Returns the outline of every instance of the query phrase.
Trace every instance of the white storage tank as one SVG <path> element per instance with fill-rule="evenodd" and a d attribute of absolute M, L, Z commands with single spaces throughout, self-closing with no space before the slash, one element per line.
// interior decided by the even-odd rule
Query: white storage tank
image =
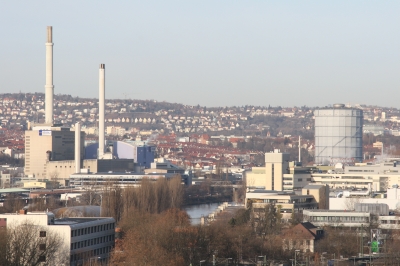
<path fill-rule="evenodd" d="M 363 118 L 363 111 L 356 108 L 349 108 L 342 104 L 336 104 L 331 108 L 327 108 L 319 109 L 314 111 L 315 123 L 315 163 L 321 165 L 333 165 L 340 163 L 347 165 L 352 165 L 356 162 L 362 162 L 362 150 Z"/>

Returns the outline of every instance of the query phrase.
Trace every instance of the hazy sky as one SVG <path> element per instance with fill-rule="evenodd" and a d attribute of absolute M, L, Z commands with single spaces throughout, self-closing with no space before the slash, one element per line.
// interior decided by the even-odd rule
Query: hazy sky
<path fill-rule="evenodd" d="M 98 97 L 98 69 L 100 63 L 106 63 L 106 98 L 123 98 L 150 99 L 196 105 L 219 106 L 245 105 L 298 106 L 323 106 L 337 102 L 346 103 L 374 104 L 397 107 L 400 84 L 400 1 L 249 1 L 207 1 L 99 1 L 54 1 L 2 1 L 0 8 L 0 37 L 0 92 L 44 92 L 45 78 L 45 54 L 46 26 L 53 25 L 54 59 L 54 77 L 55 93 L 68 94 L 81 97 Z"/>

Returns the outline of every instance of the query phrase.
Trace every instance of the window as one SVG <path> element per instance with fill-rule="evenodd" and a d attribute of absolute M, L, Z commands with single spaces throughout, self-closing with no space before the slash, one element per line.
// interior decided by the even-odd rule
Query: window
<path fill-rule="evenodd" d="M 40 231 L 40 237 L 46 237 L 46 231 Z"/>
<path fill-rule="evenodd" d="M 38 262 L 46 262 L 46 257 L 44 255 L 40 255 L 42 256 L 39 256 Z"/>
<path fill-rule="evenodd" d="M 274 190 L 274 164 L 272 164 L 271 168 L 272 166 L 272 177 L 271 175 L 272 179 L 272 190 Z"/>
<path fill-rule="evenodd" d="M 39 246 L 39 250 L 43 251 L 46 250 L 46 244 L 40 244 Z"/>

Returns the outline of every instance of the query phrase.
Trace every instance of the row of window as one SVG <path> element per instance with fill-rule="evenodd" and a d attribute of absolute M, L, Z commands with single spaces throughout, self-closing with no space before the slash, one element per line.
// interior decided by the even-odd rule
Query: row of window
<path fill-rule="evenodd" d="M 115 228 L 115 224 L 113 223 L 108 223 L 110 224 L 106 224 L 95 226 L 84 228 L 74 230 L 73 229 L 71 233 L 72 237 L 74 237 L 88 234 L 100 232 L 107 230 L 113 229 Z"/>
<path fill-rule="evenodd" d="M 374 170 L 364 170 L 352 169 L 347 170 L 350 172 L 374 172 Z"/>
<path fill-rule="evenodd" d="M 103 254 L 107 254 L 111 251 L 112 247 L 110 246 L 106 246 L 108 247 L 99 248 L 94 250 L 83 252 L 76 254 L 71 255 L 70 258 L 70 262 L 73 262 L 81 260 L 88 260 L 92 257 L 95 257 Z"/>
<path fill-rule="evenodd" d="M 398 220 L 380 220 L 381 224 L 400 224 L 400 221 Z"/>
<path fill-rule="evenodd" d="M 311 222 L 343 222 L 350 223 L 355 222 L 353 223 L 365 222 L 369 222 L 369 218 L 367 217 L 348 216 L 344 216 L 340 217 L 336 216 L 316 216 L 314 217 L 309 217 L 308 221 L 309 220 Z"/>
<path fill-rule="evenodd" d="M 99 244 L 107 242 L 114 241 L 114 235 L 109 235 L 101 237 L 100 237 L 82 241 L 71 243 L 71 250 L 73 250 Z"/>

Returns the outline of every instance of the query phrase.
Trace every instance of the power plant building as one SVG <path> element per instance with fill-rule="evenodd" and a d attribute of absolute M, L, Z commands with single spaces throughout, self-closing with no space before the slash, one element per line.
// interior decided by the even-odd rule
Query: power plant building
<path fill-rule="evenodd" d="M 342 163 L 348 165 L 353 165 L 357 162 L 361 162 L 363 153 L 362 151 L 363 117 L 363 111 L 356 108 L 348 108 L 341 104 L 336 104 L 331 108 L 327 108 L 316 110 L 314 111 L 315 123 L 315 163 L 319 165 L 334 165 L 337 163 Z"/>
<path fill-rule="evenodd" d="M 81 130 L 80 124 L 76 123 L 75 128 L 72 128 L 54 124 L 53 117 L 53 111 L 54 107 L 53 100 L 54 95 L 53 74 L 53 37 L 52 28 L 50 25 L 47 29 L 46 56 L 46 74 L 45 97 L 45 123 L 29 126 L 27 131 L 25 131 L 25 174 L 40 180 L 45 180 L 60 181 L 62 185 L 68 185 L 69 176 L 74 173 L 86 172 L 134 171 L 134 162 L 132 158 L 113 158 L 111 153 L 104 150 L 105 146 L 104 129 L 105 73 L 105 65 L 101 64 L 99 70 L 99 142 L 103 145 L 97 145 L 95 157 L 85 158 L 85 147 L 82 145 L 85 139 L 85 135 Z"/>
<path fill-rule="evenodd" d="M 50 173 L 47 170 L 47 163 L 50 161 L 57 161 L 74 160 L 75 138 L 75 134 L 74 130 L 67 127 L 55 127 L 43 125 L 44 126 L 35 126 L 30 130 L 25 131 L 25 175 L 32 176 L 38 179 L 51 179 Z M 84 146 L 80 147 L 81 158 L 83 158 L 84 152 Z M 84 143 L 85 134 L 81 133 L 81 143 Z"/>

